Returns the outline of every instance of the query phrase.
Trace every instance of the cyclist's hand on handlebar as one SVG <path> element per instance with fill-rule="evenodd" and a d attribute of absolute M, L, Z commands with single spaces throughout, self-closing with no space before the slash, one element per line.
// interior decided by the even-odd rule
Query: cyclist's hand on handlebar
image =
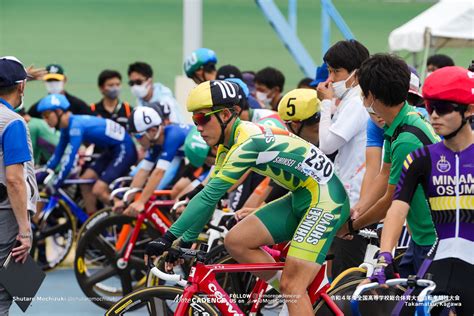
<path fill-rule="evenodd" d="M 368 279 L 372 282 L 377 282 L 380 284 L 385 284 L 387 279 L 394 278 L 393 259 L 391 253 L 387 252 L 383 252 L 379 254 L 377 263 L 374 270 L 373 275 Z"/>
<path fill-rule="evenodd" d="M 146 249 L 146 254 L 150 256 L 160 256 L 166 251 L 170 248 L 174 240 L 178 239 L 168 231 L 163 236 L 152 241 L 147 244 Z"/>
<path fill-rule="evenodd" d="M 125 207 L 125 202 L 117 198 L 114 198 L 114 202 L 113 209 L 114 212 L 122 212 Z"/>
<path fill-rule="evenodd" d="M 127 208 L 124 212 L 125 215 L 131 216 L 135 216 L 139 213 L 143 211 L 145 207 L 145 205 L 143 202 L 139 201 L 135 201 L 127 207 Z"/>

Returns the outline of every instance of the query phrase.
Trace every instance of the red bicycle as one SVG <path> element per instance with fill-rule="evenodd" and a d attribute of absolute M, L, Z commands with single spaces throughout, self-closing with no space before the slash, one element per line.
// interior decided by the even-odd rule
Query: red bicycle
<path fill-rule="evenodd" d="M 145 210 L 136 217 L 115 214 L 100 220 L 87 230 L 78 242 L 74 265 L 76 278 L 83 292 L 96 304 L 104 308 L 108 308 L 119 298 L 145 285 L 147 269 L 143 259 L 146 244 L 150 241 L 159 237 L 165 233 L 172 223 L 170 216 L 159 209 L 169 208 L 174 204 L 175 200 L 155 200 L 147 203 Z M 169 195 L 169 190 L 155 191 L 155 196 Z"/>
<path fill-rule="evenodd" d="M 185 288 L 162 285 L 138 290 L 124 297 L 109 309 L 105 315 L 122 315 L 146 306 L 150 315 L 246 315 L 239 306 L 244 301 L 251 305 L 247 312 L 251 315 L 256 315 L 260 312 L 261 304 L 267 300 L 265 294 L 269 285 L 263 280 L 258 279 L 251 293 L 230 297 L 227 293 L 219 284 L 214 274 L 223 273 L 250 272 L 282 270 L 284 266 L 284 262 L 272 263 L 238 264 L 205 264 L 207 253 L 202 250 L 196 250 L 177 248 L 172 248 L 173 257 L 195 260 L 187 281 L 181 275 L 162 272 L 156 267 L 151 268 L 151 273 L 161 280 L 181 285 Z M 330 309 L 333 315 L 345 315 L 326 292 L 330 286 L 326 278 L 326 268 L 324 264 L 308 289 L 311 301 L 314 304 L 322 299 Z M 275 257 L 280 257 L 280 251 L 270 253 Z"/>

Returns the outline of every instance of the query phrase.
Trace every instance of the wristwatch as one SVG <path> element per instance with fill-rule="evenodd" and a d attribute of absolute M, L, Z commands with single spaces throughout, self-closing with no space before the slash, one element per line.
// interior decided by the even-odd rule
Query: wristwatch
<path fill-rule="evenodd" d="M 23 234 L 24 233 L 19 233 L 18 236 L 23 239 L 31 238 L 32 237 L 31 233 L 27 233 Z"/>

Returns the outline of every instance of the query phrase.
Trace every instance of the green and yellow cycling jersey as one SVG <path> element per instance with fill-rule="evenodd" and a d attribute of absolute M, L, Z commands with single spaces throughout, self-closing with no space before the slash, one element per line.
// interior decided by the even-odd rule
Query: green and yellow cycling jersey
<path fill-rule="evenodd" d="M 216 157 L 216 163 L 211 179 L 204 189 L 190 201 L 185 211 L 169 230 L 176 237 L 182 236 L 184 241 L 194 241 L 212 216 L 216 204 L 229 188 L 241 178 L 249 169 L 272 179 L 279 184 L 291 191 L 289 194 L 269 204 L 257 211 L 256 215 L 268 229 L 276 243 L 292 239 L 289 255 L 315 262 L 322 263 L 331 241 L 338 229 L 349 217 L 349 204 L 347 195 L 340 181 L 334 173 L 333 163 L 315 146 L 285 130 L 238 120 L 233 125 L 230 144 L 226 147 L 220 144 Z"/>

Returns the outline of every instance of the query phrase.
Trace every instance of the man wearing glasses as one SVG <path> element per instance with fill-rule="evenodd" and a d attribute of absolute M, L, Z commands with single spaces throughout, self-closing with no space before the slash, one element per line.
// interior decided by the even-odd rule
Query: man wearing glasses
<path fill-rule="evenodd" d="M 213 214 L 217 203 L 225 193 L 230 188 L 249 170 L 271 178 L 290 191 L 287 195 L 264 206 L 238 223 L 226 236 L 225 245 L 230 254 L 239 262 L 254 263 L 274 262 L 273 258 L 263 251 L 259 247 L 292 240 L 283 273 L 269 271 L 257 274 L 289 297 L 297 299 L 286 301 L 291 315 L 311 315 L 313 311 L 306 289 L 318 272 L 337 231 L 349 217 L 349 199 L 343 185 L 334 172 L 334 165 L 318 148 L 286 130 L 242 121 L 238 117 L 238 85 L 232 82 L 216 80 L 202 83 L 190 92 L 187 102 L 187 110 L 193 113 L 193 120 L 206 143 L 210 146 L 218 145 L 215 167 L 209 182 L 189 203 L 184 212 L 163 237 L 149 243 L 147 247 L 147 255 L 160 255 L 169 248 L 174 240 L 181 236 L 183 244 L 188 244 L 196 239 Z M 309 103 L 316 107 L 319 102 L 315 90 L 311 95 L 303 93 L 281 101 L 289 115 L 296 115 L 296 108 Z"/>
<path fill-rule="evenodd" d="M 169 88 L 158 82 L 154 83 L 153 80 L 153 70 L 149 64 L 142 62 L 136 62 L 129 65 L 128 71 L 129 83 L 132 94 L 137 97 L 137 106 L 151 106 L 153 105 L 158 108 L 165 124 L 172 123 L 184 123 L 183 117 L 180 112 L 179 105 Z"/>
<path fill-rule="evenodd" d="M 426 271 L 432 274 L 437 286 L 436 292 L 443 295 L 460 296 L 460 306 L 456 306 L 456 315 L 472 315 L 474 311 L 474 291 L 468 275 L 474 275 L 474 200 L 474 136 L 468 119 L 474 115 L 474 73 L 460 67 L 451 66 L 439 69 L 426 79 L 423 89 L 423 93 L 434 130 L 445 139 L 441 142 L 421 148 L 409 154 L 403 164 L 403 170 L 394 194 L 394 198 L 386 217 L 381 242 L 379 262 L 371 279 L 383 283 L 391 276 L 386 267 L 393 260 L 391 251 L 397 242 L 400 230 L 409 212 L 411 202 L 419 184 L 423 187 L 424 194 L 428 200 L 437 234 L 437 241 L 429 256 L 418 273 L 418 277 L 423 277 Z"/>

